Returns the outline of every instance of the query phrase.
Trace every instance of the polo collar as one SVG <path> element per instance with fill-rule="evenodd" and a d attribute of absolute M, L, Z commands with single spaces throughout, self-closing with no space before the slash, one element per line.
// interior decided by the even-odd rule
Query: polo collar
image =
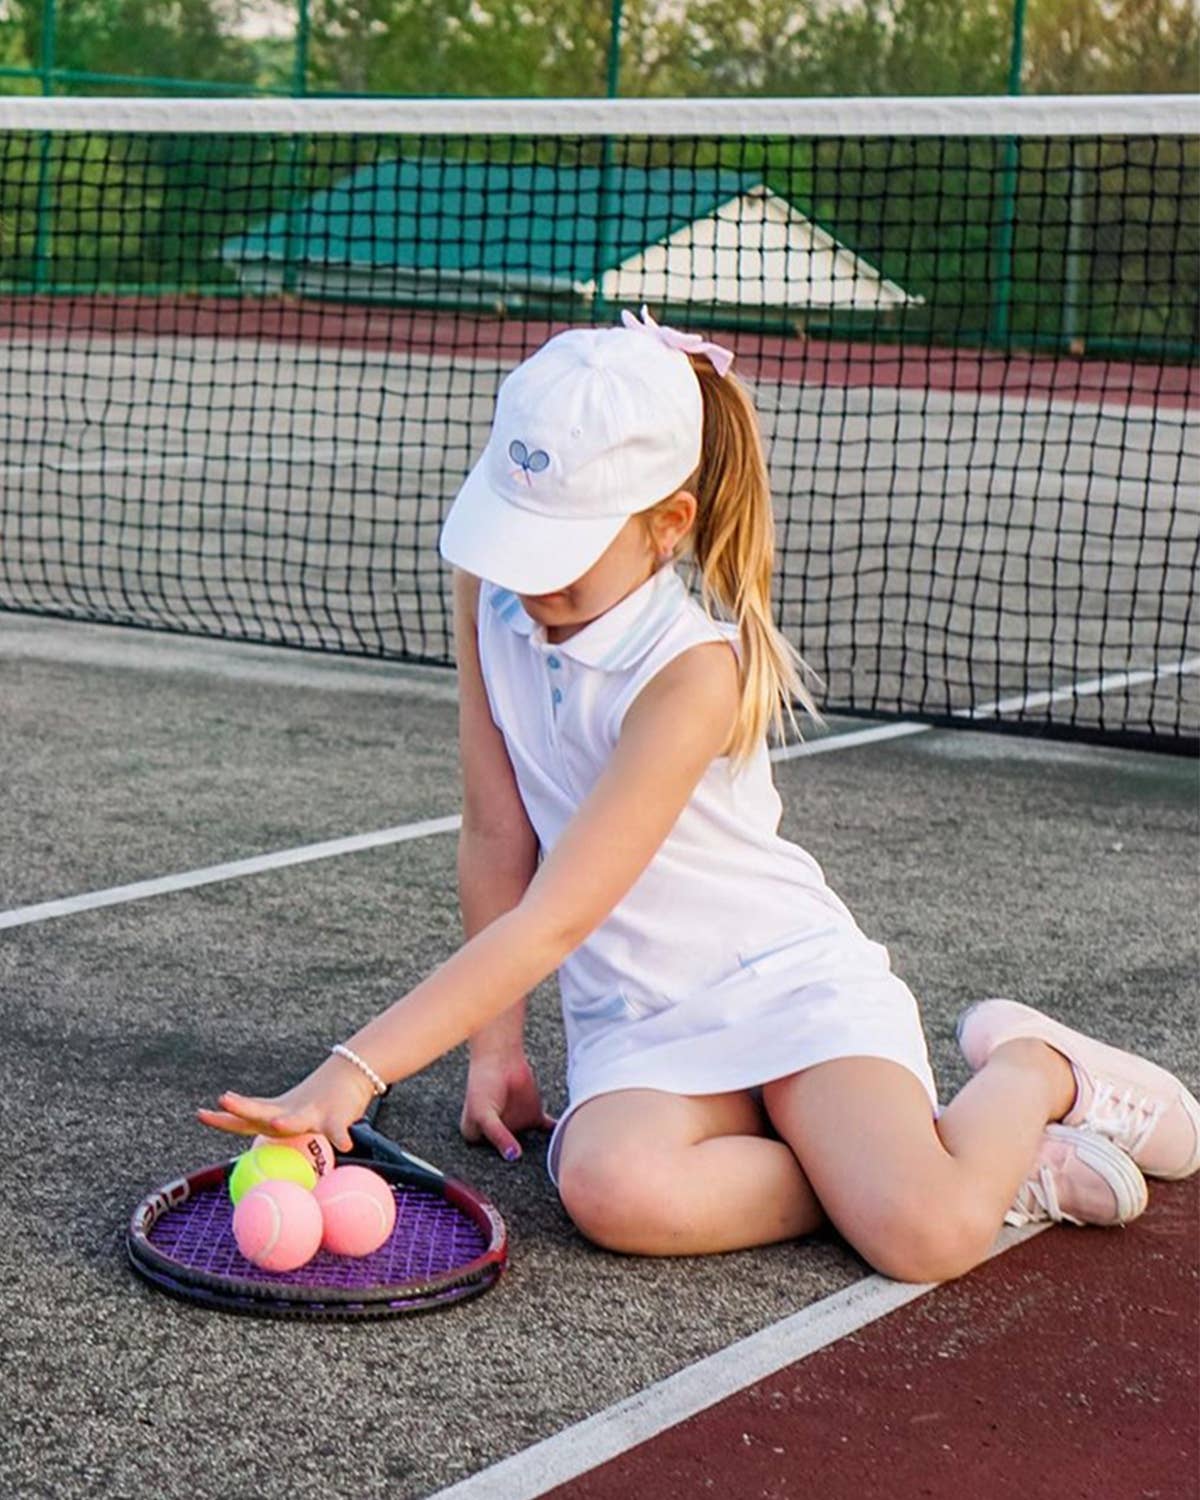
<path fill-rule="evenodd" d="M 494 587 L 489 602 L 508 626 L 546 653 L 557 653 L 586 666 L 619 672 L 635 663 L 658 641 L 687 598 L 687 590 L 673 563 L 667 563 L 627 596 L 565 641 L 548 643 L 544 626 L 534 622 L 513 592 Z"/>

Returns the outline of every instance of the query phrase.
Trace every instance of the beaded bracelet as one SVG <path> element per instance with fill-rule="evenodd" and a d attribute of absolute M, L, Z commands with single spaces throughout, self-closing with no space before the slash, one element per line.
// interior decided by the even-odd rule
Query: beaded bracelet
<path fill-rule="evenodd" d="M 372 1083 L 375 1094 L 382 1096 L 387 1092 L 387 1085 L 379 1074 L 357 1054 L 347 1047 L 341 1044 L 336 1044 L 330 1048 L 331 1053 L 342 1057 L 358 1066 L 368 1077 Z"/>

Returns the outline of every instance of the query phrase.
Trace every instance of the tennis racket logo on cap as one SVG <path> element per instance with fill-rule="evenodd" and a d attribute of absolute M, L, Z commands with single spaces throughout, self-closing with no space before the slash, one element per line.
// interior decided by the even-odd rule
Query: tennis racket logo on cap
<path fill-rule="evenodd" d="M 535 449 L 531 452 L 521 440 L 515 439 L 509 446 L 508 455 L 519 467 L 511 472 L 513 478 L 524 477 L 526 484 L 532 487 L 532 475 L 546 471 L 550 462 L 550 456 L 543 450 Z"/>

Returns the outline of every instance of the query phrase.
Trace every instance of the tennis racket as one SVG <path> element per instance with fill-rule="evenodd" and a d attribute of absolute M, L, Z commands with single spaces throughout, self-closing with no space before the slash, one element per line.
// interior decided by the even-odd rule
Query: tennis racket
<path fill-rule="evenodd" d="M 496 1282 L 507 1261 L 507 1229 L 497 1209 L 482 1194 L 399 1147 L 374 1127 L 380 1101 L 377 1097 L 362 1120 L 349 1127 L 354 1149 L 336 1156 L 338 1164 L 366 1164 L 388 1182 L 396 1199 L 396 1224 L 381 1248 L 366 1257 L 344 1257 L 321 1250 L 304 1267 L 278 1274 L 257 1268 L 240 1254 L 232 1230 L 233 1211 L 226 1186 L 233 1160 L 205 1167 L 152 1192 L 135 1208 L 125 1239 L 132 1268 L 154 1287 L 209 1308 L 273 1317 L 318 1320 L 380 1318 L 447 1306 L 485 1291 Z"/>

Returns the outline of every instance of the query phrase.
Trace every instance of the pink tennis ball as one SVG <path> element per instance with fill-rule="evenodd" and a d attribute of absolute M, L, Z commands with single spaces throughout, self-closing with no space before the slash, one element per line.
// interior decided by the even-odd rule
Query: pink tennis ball
<path fill-rule="evenodd" d="M 331 1171 L 335 1164 L 335 1155 L 332 1145 L 326 1136 L 316 1131 L 290 1136 L 259 1135 L 254 1138 L 251 1149 L 265 1144 L 283 1146 L 299 1151 L 307 1159 L 319 1178 Z"/>
<path fill-rule="evenodd" d="M 346 1165 L 335 1169 L 319 1181 L 310 1196 L 318 1204 L 324 1223 L 321 1247 L 339 1255 L 364 1256 L 376 1250 L 389 1238 L 396 1220 L 395 1197 L 389 1184 L 378 1174 L 361 1165 Z"/>
<path fill-rule="evenodd" d="M 308 1263 L 320 1247 L 324 1227 L 322 1213 L 313 1192 L 295 1182 L 280 1179 L 264 1181 L 243 1196 L 233 1212 L 233 1233 L 239 1249 L 244 1257 L 260 1268 L 274 1272 L 292 1271 Z"/>

